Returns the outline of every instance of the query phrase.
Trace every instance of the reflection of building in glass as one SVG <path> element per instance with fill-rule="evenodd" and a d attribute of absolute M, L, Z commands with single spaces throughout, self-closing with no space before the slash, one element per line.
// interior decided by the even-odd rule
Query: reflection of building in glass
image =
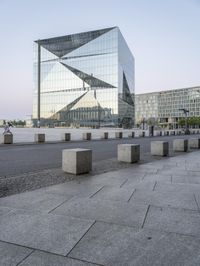
<path fill-rule="evenodd" d="M 165 91 L 155 92 L 151 93 L 139 94 L 135 95 L 135 107 L 136 123 L 140 124 L 143 118 L 147 119 L 146 120 L 154 118 L 161 125 L 166 126 L 170 128 L 174 128 L 178 127 L 178 123 L 179 119 L 185 117 L 185 115 L 182 109 L 188 110 L 188 117 L 200 117 L 200 87 L 190 87 L 192 88 L 187 88 Z"/>
<path fill-rule="evenodd" d="M 47 125 L 54 124 L 70 126 L 118 126 L 129 127 L 133 125 L 134 121 L 134 59 L 118 27 L 104 29 L 48 39 L 35 41 L 34 79 L 35 83 L 33 110 L 33 119 L 35 123 L 39 121 L 41 125 Z"/>

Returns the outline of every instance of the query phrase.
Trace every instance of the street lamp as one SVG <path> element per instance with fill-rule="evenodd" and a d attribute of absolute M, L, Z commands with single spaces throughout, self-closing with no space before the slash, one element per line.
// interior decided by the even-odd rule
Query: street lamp
<path fill-rule="evenodd" d="M 183 108 L 179 109 L 179 110 L 184 112 L 185 116 L 185 126 L 186 130 L 185 128 L 185 134 L 190 134 L 190 132 L 188 128 L 187 117 L 187 113 L 189 113 L 189 110 L 185 109 L 186 108 Z"/>

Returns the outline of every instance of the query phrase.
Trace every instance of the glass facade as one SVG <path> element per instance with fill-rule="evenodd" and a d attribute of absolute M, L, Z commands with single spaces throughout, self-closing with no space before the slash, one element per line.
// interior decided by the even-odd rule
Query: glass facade
<path fill-rule="evenodd" d="M 140 123 L 144 117 L 147 120 L 151 118 L 155 118 L 160 124 L 160 125 L 167 126 L 170 128 L 174 128 L 178 127 L 178 122 L 180 118 L 184 118 L 185 116 L 183 109 L 188 111 L 187 117 L 200 117 L 200 87 L 191 87 L 189 88 L 185 88 L 166 91 L 163 91 L 151 93 L 139 94 L 135 96 L 136 114 L 136 123 Z"/>
<path fill-rule="evenodd" d="M 118 27 L 104 29 L 49 39 L 34 41 L 34 89 L 33 112 L 33 120 L 36 125 L 37 120 L 42 125 L 49 125 L 53 124 L 69 126 L 90 126 L 94 127 L 107 126 L 114 126 L 131 127 L 134 123 L 134 59 Z"/>

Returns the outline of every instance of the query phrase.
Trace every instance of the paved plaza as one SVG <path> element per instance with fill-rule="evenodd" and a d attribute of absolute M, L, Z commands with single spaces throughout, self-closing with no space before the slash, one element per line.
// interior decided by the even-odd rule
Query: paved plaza
<path fill-rule="evenodd" d="M 0 198 L 0 265 L 41 266 L 54 266 L 61 265 L 80 266 L 84 265 L 127 266 L 155 265 L 162 266 L 182 265 L 189 266 L 200 265 L 200 151 L 193 151 L 173 157 L 166 157 L 160 160 L 139 164 L 131 167 L 92 176 L 85 175 L 79 176 L 68 182 L 6 197 Z"/>

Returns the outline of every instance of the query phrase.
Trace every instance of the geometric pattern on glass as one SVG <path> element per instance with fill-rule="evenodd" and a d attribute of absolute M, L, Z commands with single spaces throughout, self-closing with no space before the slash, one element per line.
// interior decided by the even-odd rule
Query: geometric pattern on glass
<path fill-rule="evenodd" d="M 110 84 L 107 83 L 97 78 L 93 77 L 93 74 L 89 75 L 81 71 L 70 66 L 63 63 L 60 63 L 63 65 L 73 72 L 76 75 L 86 83 L 92 87 L 107 88 L 116 88 Z"/>
<path fill-rule="evenodd" d="M 109 31 L 114 28 L 108 28 L 106 29 L 98 30 L 85 33 L 81 33 L 64 36 L 55 38 L 50 38 L 50 39 L 35 41 L 39 44 L 46 49 L 60 58 L 65 55 L 78 48 L 91 41 L 92 40 L 97 38 L 103 34 Z"/>

